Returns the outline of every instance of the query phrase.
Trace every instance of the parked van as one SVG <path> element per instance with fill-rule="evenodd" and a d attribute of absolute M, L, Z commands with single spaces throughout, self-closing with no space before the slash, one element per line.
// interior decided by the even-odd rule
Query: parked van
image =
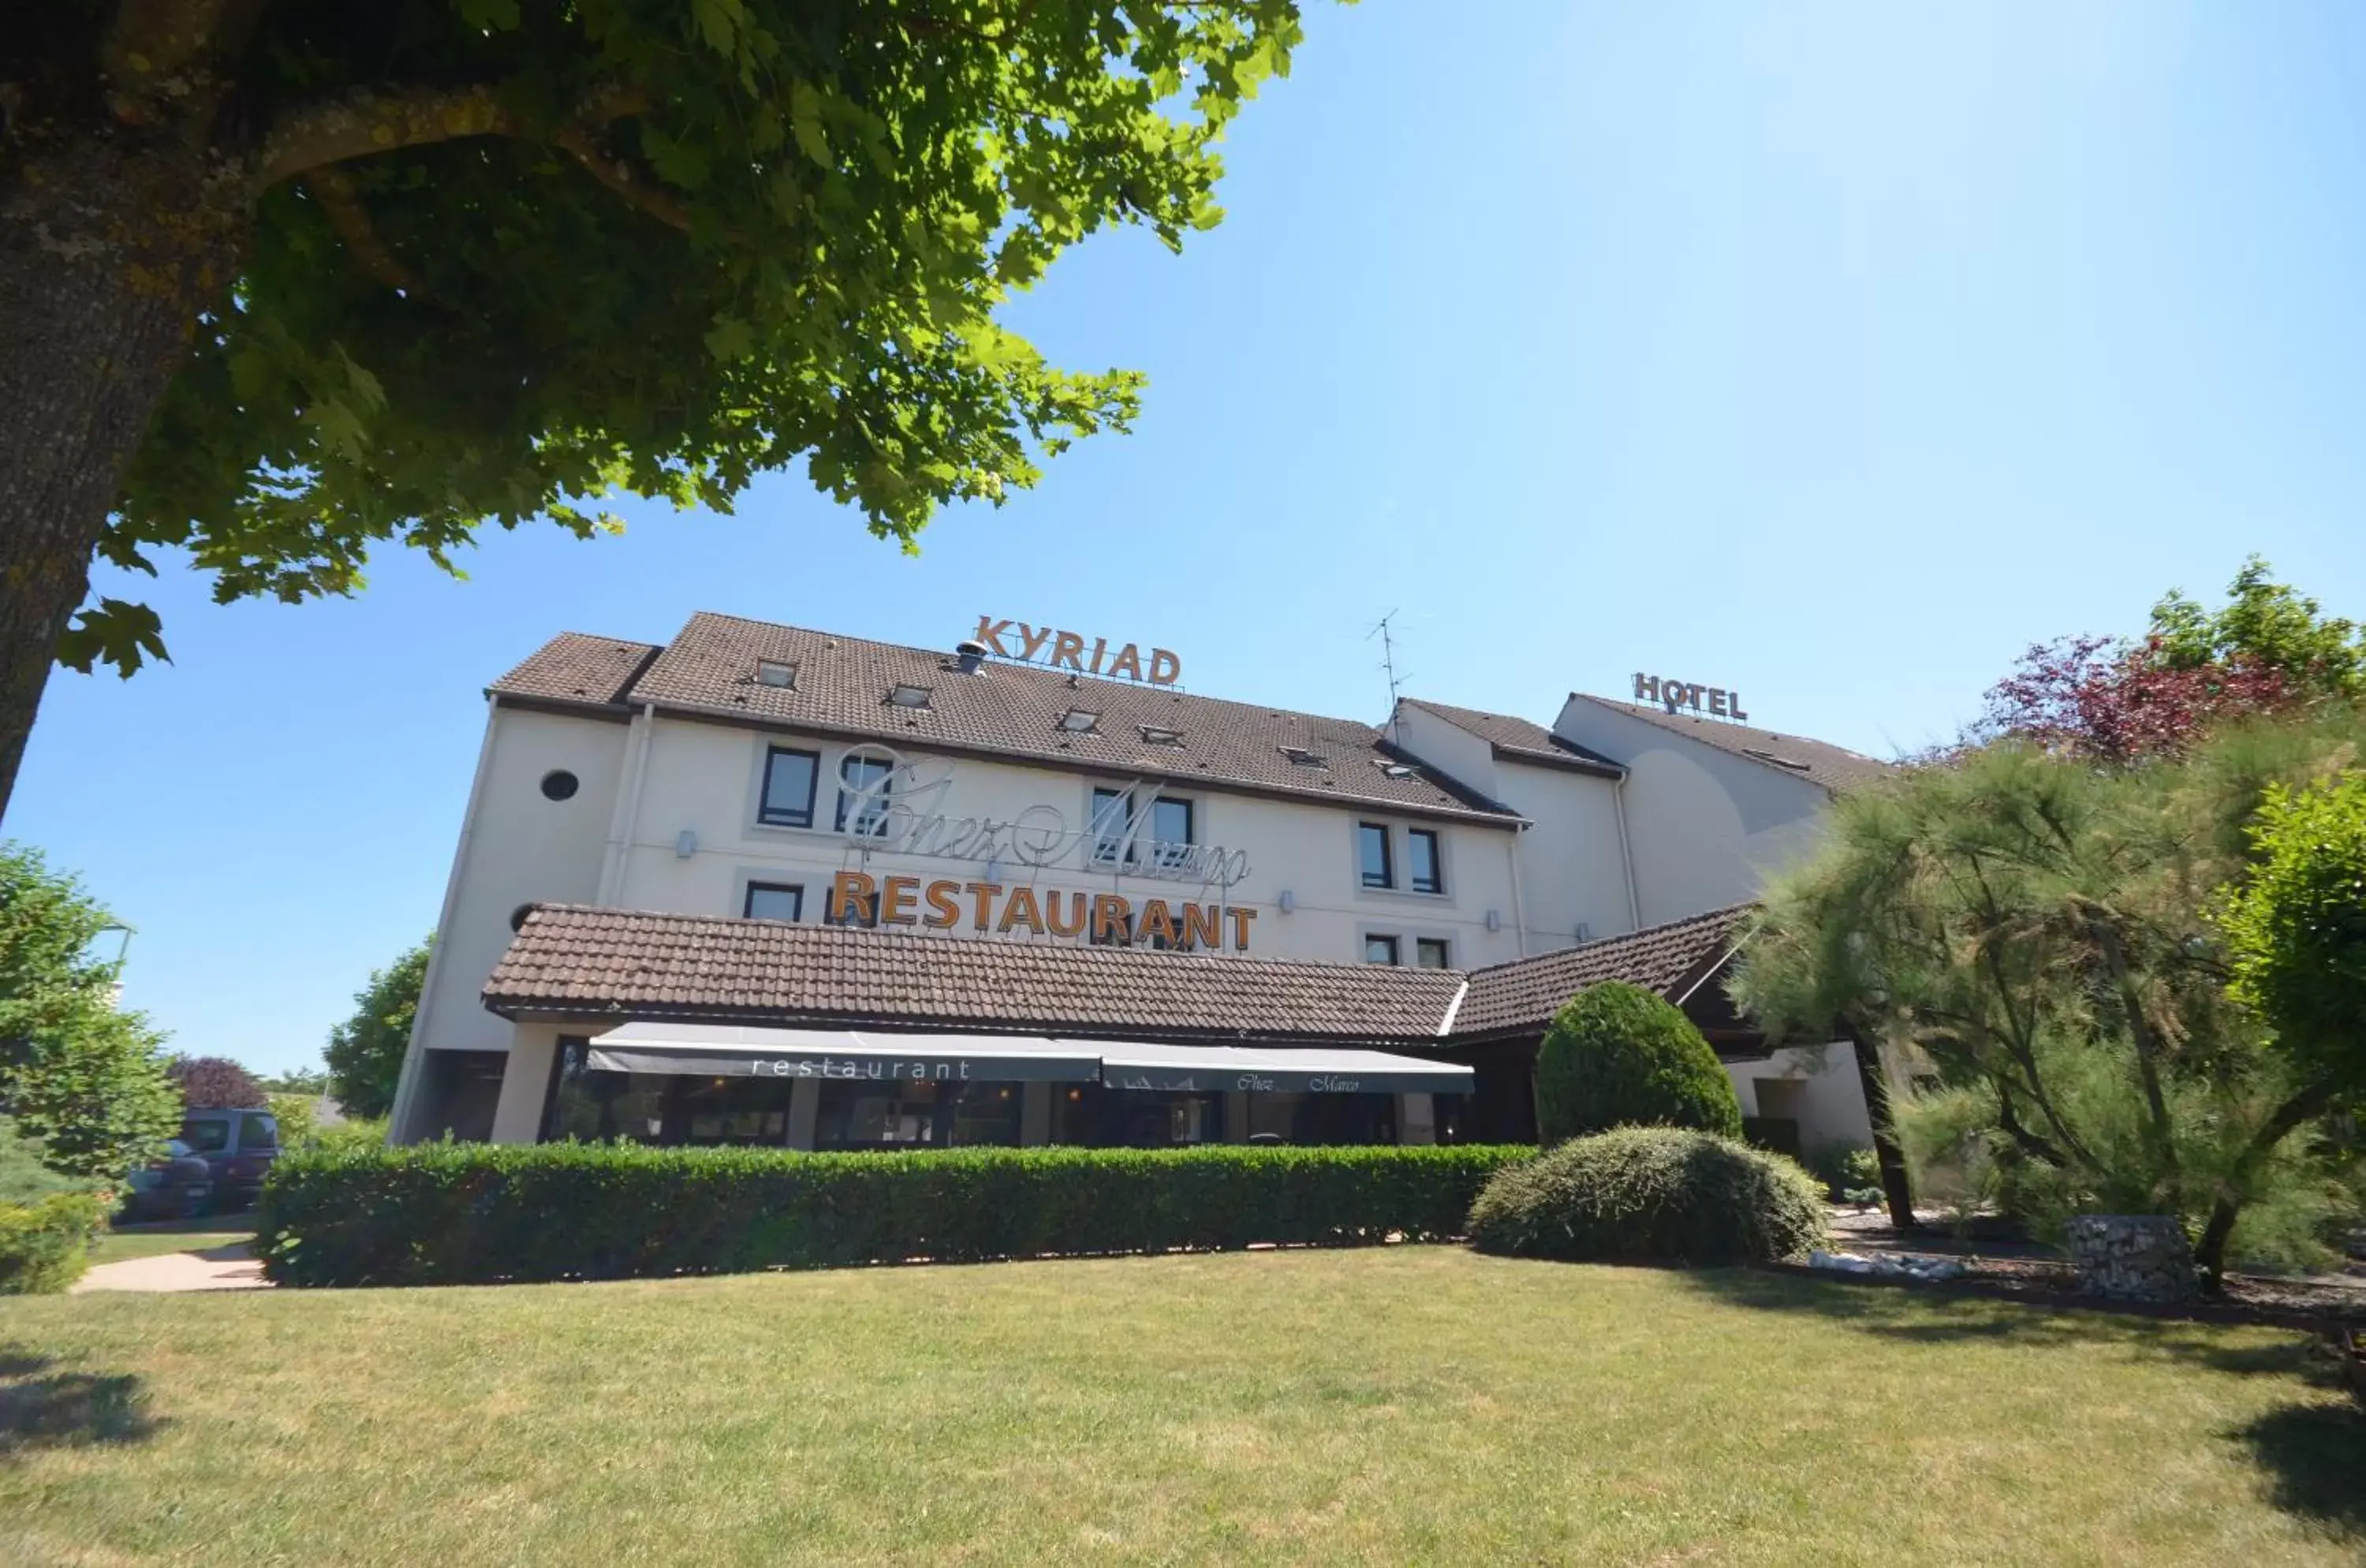
<path fill-rule="evenodd" d="M 267 1109 L 192 1110 L 186 1113 L 179 1136 L 214 1172 L 215 1208 L 223 1210 L 251 1207 L 281 1146 L 276 1117 Z"/>

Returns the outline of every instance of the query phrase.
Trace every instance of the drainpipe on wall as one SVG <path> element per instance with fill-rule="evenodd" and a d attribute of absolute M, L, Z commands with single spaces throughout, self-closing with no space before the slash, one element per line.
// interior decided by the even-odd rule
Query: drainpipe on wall
<path fill-rule="evenodd" d="M 1507 841 L 1511 868 L 1513 914 L 1515 931 L 1516 956 L 1523 958 L 1528 956 L 1523 900 L 1519 850 L 1522 838 L 1529 825 L 1523 822 Z"/>
<path fill-rule="evenodd" d="M 1623 769 L 1614 783 L 1614 805 L 1618 832 L 1631 931 L 1640 930 L 1639 903 L 1624 799 L 1625 786 L 1631 773 Z"/>
<path fill-rule="evenodd" d="M 614 812 L 595 902 L 603 907 L 618 907 L 637 819 L 655 720 L 655 704 L 648 703 L 633 721 L 625 787 L 620 791 Z"/>
<path fill-rule="evenodd" d="M 400 1144 L 410 1140 L 410 1121 L 418 1100 L 425 1038 L 432 1021 L 436 984 L 445 960 L 448 932 L 473 838 L 482 790 L 490 771 L 496 742 L 499 709 L 497 702 L 489 698 L 487 725 L 467 802 L 462 826 L 422 983 L 421 996 L 389 1121 L 389 1143 Z"/>

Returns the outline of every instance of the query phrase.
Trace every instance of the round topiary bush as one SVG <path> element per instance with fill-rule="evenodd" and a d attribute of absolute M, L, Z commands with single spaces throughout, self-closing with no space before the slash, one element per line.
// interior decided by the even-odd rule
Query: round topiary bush
<path fill-rule="evenodd" d="M 1718 1263 L 1779 1259 L 1801 1255 L 1828 1237 L 1820 1185 L 1793 1162 L 1727 1138 L 1678 1128 L 1627 1127 L 1567 1142 L 1493 1176 L 1474 1203 L 1468 1226 L 1472 1246 L 1484 1252 L 1565 1260 L 1614 1260 Z"/>
<path fill-rule="evenodd" d="M 1677 1008 L 1651 991 L 1613 980 L 1590 986 L 1559 1011 L 1540 1045 L 1536 1066 L 1536 1106 L 1541 1143 L 1548 1146 L 1582 1134 L 1626 1125 L 1691 1127 L 1739 1139 L 1742 1130 L 1739 1098 L 1713 1048 Z"/>

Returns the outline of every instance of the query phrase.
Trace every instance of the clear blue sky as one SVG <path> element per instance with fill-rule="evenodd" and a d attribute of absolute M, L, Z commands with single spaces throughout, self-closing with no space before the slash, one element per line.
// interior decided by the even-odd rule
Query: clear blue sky
<path fill-rule="evenodd" d="M 1176 649 L 1194 690 L 1378 720 L 1386 697 L 1366 627 L 1398 606 L 1415 693 L 1549 720 L 1571 688 L 1617 694 L 1639 668 L 1741 688 L 1756 721 L 1883 754 L 1949 735 L 2027 642 L 2076 630 L 2130 631 L 2171 585 L 2214 596 L 2252 550 L 2338 610 L 2366 614 L 2366 6 L 2312 5 L 1491 5 L 1456 15 L 1406 0 L 1313 7 L 1298 68 L 1236 122 L 1223 225 L 1176 259 L 1140 233 L 1106 236 L 1067 257 L 1010 316 L 1062 364 L 1143 367 L 1152 385 L 1137 434 L 1087 443 L 1008 506 L 946 514 L 906 558 L 788 475 L 760 487 L 731 519 L 637 509 L 627 538 L 579 545 L 551 530 L 489 539 L 456 584 L 415 559 L 386 558 L 357 601 L 214 609 L 192 574 L 139 585 L 163 612 L 175 663 L 133 680 L 55 678 L 6 827 L 86 880 L 135 927 L 126 988 L 186 1049 L 274 1069 L 308 1063 L 366 974 L 434 925 L 482 727 L 482 686 L 562 628 L 661 641 L 699 607 L 941 647 L 987 611 Z"/>

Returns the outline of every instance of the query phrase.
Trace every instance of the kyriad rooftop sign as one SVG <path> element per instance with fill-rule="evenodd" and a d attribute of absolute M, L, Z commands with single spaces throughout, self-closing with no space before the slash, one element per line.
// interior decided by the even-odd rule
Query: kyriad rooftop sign
<path fill-rule="evenodd" d="M 974 638 L 994 656 L 1109 678 L 1132 680 L 1163 687 L 1176 683 L 1180 674 L 1179 658 L 1168 649 L 1152 649 L 1146 670 L 1138 645 L 1130 641 L 1112 649 L 1105 637 L 1086 638 L 1072 632 L 982 615 Z"/>
<path fill-rule="evenodd" d="M 1665 676 L 1651 676 L 1638 672 L 1633 676 L 1635 703 L 1662 705 L 1671 715 L 1685 709 L 1739 721 L 1748 720 L 1737 690 L 1707 687 Z"/>

